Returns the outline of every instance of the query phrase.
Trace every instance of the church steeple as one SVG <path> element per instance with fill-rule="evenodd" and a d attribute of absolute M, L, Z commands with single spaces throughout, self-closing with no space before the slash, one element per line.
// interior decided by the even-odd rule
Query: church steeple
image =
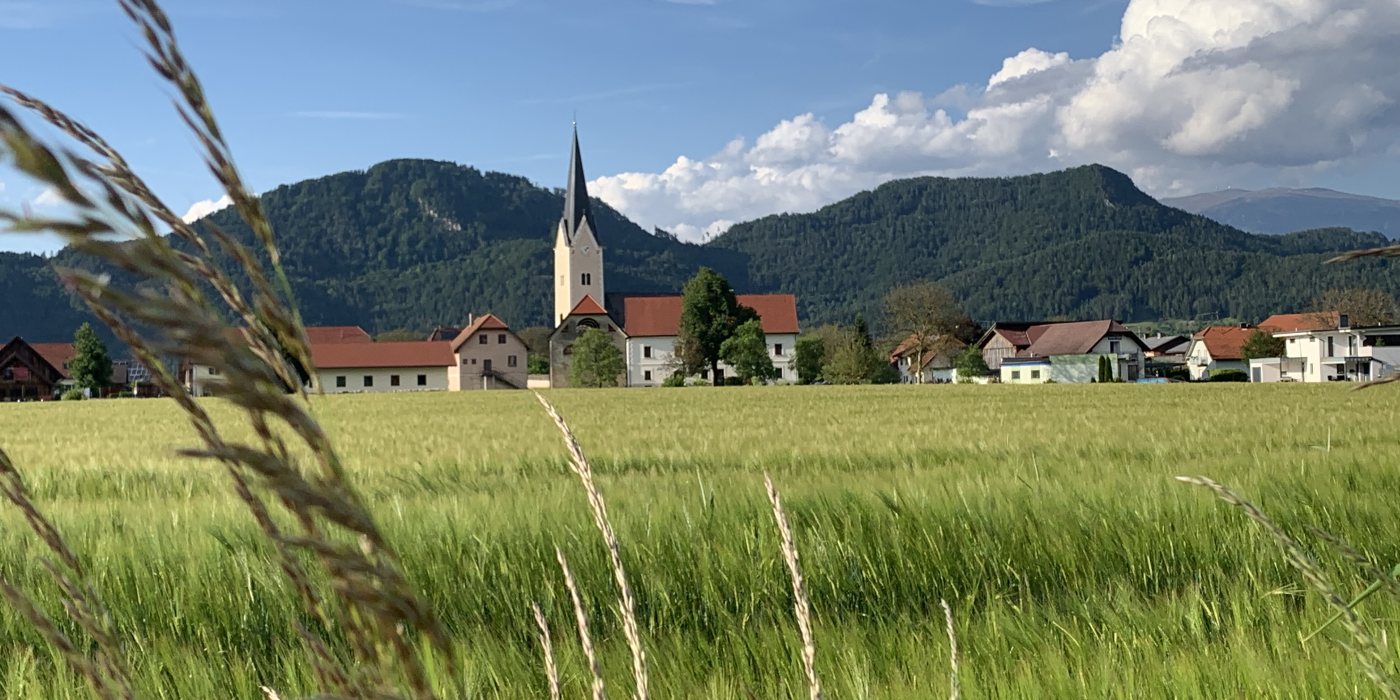
<path fill-rule="evenodd" d="M 578 138 L 577 124 L 573 129 L 572 149 L 565 198 L 565 204 L 561 226 L 568 242 L 572 243 L 576 234 L 586 221 L 591 229 L 593 225 L 593 216 L 591 212 Z"/>
<path fill-rule="evenodd" d="M 591 211 L 578 139 L 577 127 L 575 123 L 563 214 L 556 231 L 554 254 L 555 266 L 555 323 L 560 324 L 585 297 L 591 297 L 596 304 L 605 304 L 602 247 L 597 236 L 596 222 Z"/>

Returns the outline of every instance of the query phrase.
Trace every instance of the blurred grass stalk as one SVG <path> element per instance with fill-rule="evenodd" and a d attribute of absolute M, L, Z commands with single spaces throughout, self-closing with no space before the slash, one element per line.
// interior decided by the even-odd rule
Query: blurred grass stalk
<path fill-rule="evenodd" d="M 47 144 L 6 107 L 0 105 L 0 156 L 63 199 L 68 212 L 60 217 L 0 210 L 0 222 L 13 231 L 54 231 L 63 235 L 70 247 L 132 274 L 130 289 L 119 288 L 110 276 L 61 269 L 62 278 L 149 369 L 155 380 L 183 409 L 203 444 L 182 453 L 219 462 L 266 537 L 275 545 L 281 569 L 298 594 L 313 625 L 296 627 L 323 690 L 340 696 L 435 698 L 422 648 L 423 639 L 453 662 L 442 627 L 402 575 L 397 558 L 357 493 L 344 477 L 339 458 L 303 400 L 302 385 L 313 370 L 305 334 L 268 219 L 237 170 L 199 82 L 178 46 L 170 22 L 155 0 L 117 0 L 143 37 L 149 64 L 176 92 L 175 108 L 202 147 L 205 163 L 233 201 L 234 208 L 254 233 L 256 252 L 208 223 L 200 231 L 185 223 L 134 174 L 125 159 L 95 132 L 38 99 L 9 87 L 0 88 L 14 103 L 38 115 L 82 148 Z M 231 440 L 179 381 L 180 368 L 192 365 L 214 367 L 223 379 L 219 393 L 237 408 L 257 439 L 247 442 Z M 84 609 L 92 605 L 78 582 L 62 580 L 70 614 L 82 624 Z M 307 472 L 294 456 L 294 443 L 309 455 L 315 469 Z M 31 517 L 31 525 L 47 542 L 58 534 Z M 317 577 L 303 566 L 307 557 L 319 565 Z M 85 631 L 99 639 L 103 628 L 84 624 Z M 100 669 L 114 665 L 104 649 Z M 231 336 L 229 318 L 236 319 L 239 332 Z"/>

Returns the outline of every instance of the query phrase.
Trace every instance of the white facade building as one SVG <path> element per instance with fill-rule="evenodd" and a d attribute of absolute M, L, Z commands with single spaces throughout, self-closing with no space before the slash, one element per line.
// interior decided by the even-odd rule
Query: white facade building
<path fill-rule="evenodd" d="M 629 386 L 660 386 L 676 369 L 675 350 L 682 305 L 681 295 L 624 295 L 613 297 L 616 318 L 620 319 L 627 336 L 626 353 Z M 769 358 L 777 373 L 774 383 L 796 383 L 795 349 L 798 333 L 795 299 L 792 295 L 742 295 L 737 295 L 738 304 L 755 309 L 765 333 Z M 733 376 L 734 369 L 721 362 L 718 367 L 724 376 Z M 692 379 L 714 382 L 707 371 Z"/>
<path fill-rule="evenodd" d="M 1390 376 L 1400 369 L 1400 326 L 1350 328 L 1343 314 L 1336 328 L 1277 332 L 1273 335 L 1284 340 L 1284 357 L 1256 359 L 1249 361 L 1250 380 L 1254 382 L 1290 382 L 1369 381 Z"/>

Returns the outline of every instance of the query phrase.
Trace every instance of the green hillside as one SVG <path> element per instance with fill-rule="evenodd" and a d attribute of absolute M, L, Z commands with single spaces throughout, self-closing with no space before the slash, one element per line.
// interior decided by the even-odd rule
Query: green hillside
<path fill-rule="evenodd" d="M 849 320 L 859 310 L 871 315 L 890 286 L 928 277 L 948 283 L 978 319 L 1111 316 L 1126 320 L 1219 316 L 1258 318 L 1275 311 L 1299 309 L 1325 287 L 1376 284 L 1400 292 L 1384 261 L 1322 266 L 1333 252 L 1384 244 L 1382 236 L 1335 229 L 1276 236 L 1253 235 L 1155 202 L 1121 173 L 1095 165 L 1050 174 L 988 179 L 923 178 L 895 181 L 809 214 L 772 216 L 738 225 L 706 245 L 687 244 L 646 232 L 599 201 L 593 203 L 606 253 L 609 291 L 675 291 L 700 265 L 721 270 L 743 292 L 795 292 L 804 324 Z M 535 186 L 523 178 L 436 161 L 400 160 L 276 188 L 262 196 L 309 324 L 359 324 L 374 331 L 404 327 L 418 330 L 462 321 L 467 313 L 493 311 L 518 327 L 549 323 L 553 232 L 563 206 L 561 193 Z M 0 335 L 20 334 L 35 340 L 65 339 L 86 316 L 52 276 L 48 260 L 32 255 L 0 254 Z M 233 211 L 212 214 L 211 221 L 245 239 L 249 233 Z M 58 265 L 92 266 L 66 250 L 51 261 Z"/>
<path fill-rule="evenodd" d="M 1376 261 L 1324 267 L 1322 262 L 1336 252 L 1385 244 L 1385 237 L 1339 229 L 1305 232 L 1278 237 L 1254 235 L 1160 204 L 1136 188 L 1127 176 L 1102 166 L 1087 166 L 1054 173 L 1006 178 L 971 179 L 923 178 L 895 181 L 809 214 L 772 216 L 738 225 L 709 245 L 746 254 L 750 281 L 758 287 L 797 293 L 806 319 L 839 319 L 876 309 L 883 294 L 896 284 L 922 278 L 940 279 L 951 287 L 977 319 L 1109 316 L 1131 321 L 1211 315 L 1258 319 L 1274 311 L 1299 309 L 1326 287 L 1365 284 L 1400 289 L 1382 270 L 1388 265 Z"/>

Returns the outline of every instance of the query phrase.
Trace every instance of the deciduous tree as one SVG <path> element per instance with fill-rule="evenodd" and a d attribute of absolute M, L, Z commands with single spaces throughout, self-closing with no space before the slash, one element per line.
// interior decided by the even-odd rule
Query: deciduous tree
<path fill-rule="evenodd" d="M 896 287 L 886 294 L 884 301 L 885 327 L 898 338 L 901 355 L 913 356 L 915 383 L 923 383 L 922 368 L 927 357 L 951 352 L 962 343 L 958 340 L 959 328 L 967 318 L 951 291 L 938 283 L 921 281 Z"/>
<path fill-rule="evenodd" d="M 794 351 L 796 368 L 799 382 L 805 384 L 811 384 L 821 379 L 823 366 L 827 360 L 827 351 L 823 337 L 816 335 L 804 335 L 797 340 Z"/>
<path fill-rule="evenodd" d="M 592 388 L 617 386 L 619 378 L 626 370 L 623 354 L 614 344 L 610 335 L 599 329 L 590 328 L 584 331 L 573 344 L 572 363 L 569 374 L 571 386 Z"/>
<path fill-rule="evenodd" d="M 710 268 L 702 267 L 683 287 L 682 313 L 679 325 L 676 355 L 687 375 L 697 374 L 708 369 L 715 380 L 719 377 L 718 367 L 722 345 L 743 322 L 757 318 L 756 312 L 739 304 L 732 288 L 724 277 Z"/>
<path fill-rule="evenodd" d="M 991 372 L 980 350 L 974 346 L 969 346 L 959 355 L 955 363 L 957 377 L 960 382 L 965 378 L 982 377 L 989 376 Z"/>
<path fill-rule="evenodd" d="M 724 362 L 733 367 L 741 381 L 748 383 L 776 378 L 777 372 L 768 353 L 766 336 L 758 319 L 751 319 L 740 325 L 733 335 L 722 343 L 720 355 Z"/>
<path fill-rule="evenodd" d="M 1241 352 L 1243 359 L 1248 360 L 1262 358 L 1271 358 L 1282 357 L 1285 352 L 1285 339 L 1275 337 L 1271 334 L 1261 329 L 1255 329 L 1249 336 L 1242 347 Z"/>
<path fill-rule="evenodd" d="M 1375 326 L 1390 325 L 1400 322 L 1400 304 L 1389 294 L 1377 288 L 1348 288 L 1344 289 L 1328 289 L 1311 304 L 1315 312 L 1335 312 L 1348 315 L 1350 324 L 1354 326 Z"/>

